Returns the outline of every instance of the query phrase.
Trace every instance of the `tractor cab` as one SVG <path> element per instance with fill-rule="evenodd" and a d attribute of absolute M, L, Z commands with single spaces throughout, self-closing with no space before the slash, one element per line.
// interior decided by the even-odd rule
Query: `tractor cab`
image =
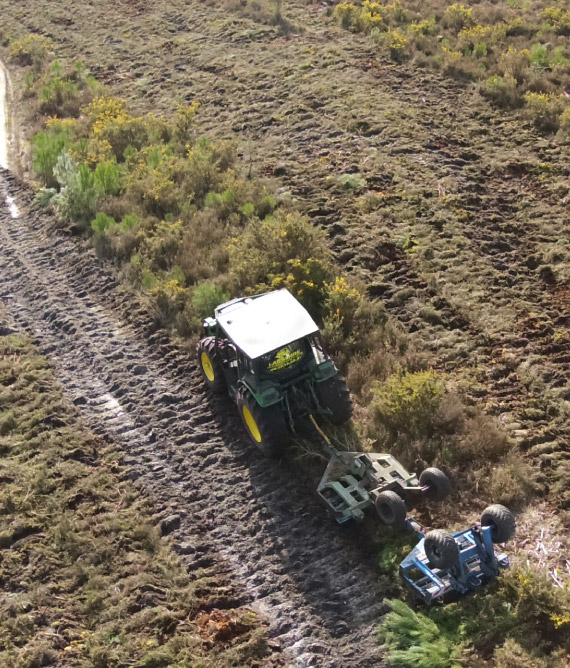
<path fill-rule="evenodd" d="M 204 323 L 205 336 L 199 343 L 197 348 L 199 365 L 207 385 L 215 392 L 227 391 L 240 407 L 249 404 L 262 422 L 268 422 L 270 412 L 275 432 L 283 422 L 289 431 L 294 431 L 296 420 L 310 413 L 327 415 L 336 425 L 350 419 L 352 407 L 348 390 L 334 363 L 325 351 L 318 327 L 308 311 L 285 289 L 254 296 L 234 299 L 218 306 L 212 318 L 207 318 Z M 253 436 L 250 427 L 254 418 L 245 423 L 252 438 L 259 444 L 258 431 Z M 265 441 L 274 440 L 271 434 L 267 434 Z"/>

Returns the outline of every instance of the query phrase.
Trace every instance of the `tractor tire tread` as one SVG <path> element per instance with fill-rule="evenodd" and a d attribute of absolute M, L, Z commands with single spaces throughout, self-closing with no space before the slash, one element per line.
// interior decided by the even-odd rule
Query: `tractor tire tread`
<path fill-rule="evenodd" d="M 238 391 L 237 403 L 241 419 L 251 440 L 265 456 L 272 458 L 280 457 L 289 442 L 289 433 L 286 420 L 281 407 L 277 405 L 265 407 L 260 406 L 252 395 L 250 391 L 242 387 Z M 243 406 L 247 407 L 256 423 L 262 438 L 261 443 L 256 441 L 249 430 L 243 415 Z"/>
<path fill-rule="evenodd" d="M 209 390 L 215 394 L 224 394 L 227 390 L 227 385 L 221 361 L 220 361 L 216 345 L 216 341 L 214 337 L 205 337 L 199 341 L 196 348 L 198 364 L 204 380 Z M 214 379 L 210 380 L 203 369 L 201 355 L 206 352 L 212 366 L 214 374 Z"/>

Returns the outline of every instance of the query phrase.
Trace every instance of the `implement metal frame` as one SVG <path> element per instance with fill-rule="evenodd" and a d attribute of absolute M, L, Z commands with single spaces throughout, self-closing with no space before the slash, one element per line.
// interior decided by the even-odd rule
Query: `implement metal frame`
<path fill-rule="evenodd" d="M 317 488 L 317 492 L 331 510 L 337 522 L 341 524 L 353 519 L 359 521 L 363 519 L 366 508 L 372 506 L 380 493 L 389 490 L 394 491 L 405 499 L 409 495 L 425 492 L 427 488 L 420 486 L 417 476 L 408 472 L 394 457 L 388 454 L 349 452 L 339 451 L 319 428 L 317 429 L 323 440 L 323 447 L 330 456 L 329 462 Z"/>
<path fill-rule="evenodd" d="M 418 535 L 420 542 L 400 564 L 400 573 L 406 585 L 414 595 L 419 597 L 429 605 L 439 599 L 443 601 L 454 596 L 464 595 L 479 588 L 499 575 L 500 570 L 510 567 L 507 554 L 495 552 L 492 539 L 492 527 L 475 525 L 466 530 L 451 534 L 459 548 L 459 559 L 456 565 L 447 569 L 441 569 L 431 566 L 425 552 L 423 531 L 415 521 L 408 521 L 408 527 Z"/>

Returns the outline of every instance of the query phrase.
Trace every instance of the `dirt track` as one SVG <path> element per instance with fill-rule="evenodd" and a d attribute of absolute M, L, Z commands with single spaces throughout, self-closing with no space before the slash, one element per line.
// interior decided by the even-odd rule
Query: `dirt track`
<path fill-rule="evenodd" d="M 0 297 L 19 328 L 32 335 L 54 366 L 70 398 L 77 405 L 89 426 L 97 433 L 120 444 L 127 466 L 141 493 L 151 497 L 157 510 L 157 519 L 180 525 L 173 534 L 189 568 L 200 578 L 229 579 L 227 599 L 212 601 L 212 607 L 225 608 L 249 601 L 270 621 L 270 634 L 284 649 L 287 664 L 349 667 L 382 665 L 374 630 L 383 599 L 375 574 L 373 550 L 360 549 L 355 537 L 336 527 L 295 472 L 261 460 L 254 449 L 242 439 L 238 417 L 227 399 L 211 404 L 204 394 L 195 364 L 187 353 L 171 345 L 163 332 L 154 331 L 148 314 L 97 259 L 86 244 L 59 231 L 48 218 L 30 206 L 31 193 L 4 170 L 0 176 L 2 206 L 0 212 Z M 9 196 L 17 202 L 19 217 L 5 203 Z M 282 664 L 282 657 L 276 653 L 275 665 Z"/>

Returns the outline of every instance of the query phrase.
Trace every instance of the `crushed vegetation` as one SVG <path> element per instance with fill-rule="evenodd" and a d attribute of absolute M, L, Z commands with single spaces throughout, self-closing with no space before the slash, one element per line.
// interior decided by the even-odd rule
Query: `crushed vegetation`
<path fill-rule="evenodd" d="M 119 453 L 83 428 L 71 407 L 65 403 L 49 365 L 27 338 L 13 333 L 0 337 L 0 478 L 2 482 L 0 548 L 0 664 L 4 668 L 37 668 L 50 665 L 99 668 L 219 667 L 261 665 L 266 649 L 261 620 L 249 609 L 221 610 L 208 608 L 199 591 L 203 583 L 198 572 L 188 572 L 152 520 L 152 510 L 118 464 Z"/>

